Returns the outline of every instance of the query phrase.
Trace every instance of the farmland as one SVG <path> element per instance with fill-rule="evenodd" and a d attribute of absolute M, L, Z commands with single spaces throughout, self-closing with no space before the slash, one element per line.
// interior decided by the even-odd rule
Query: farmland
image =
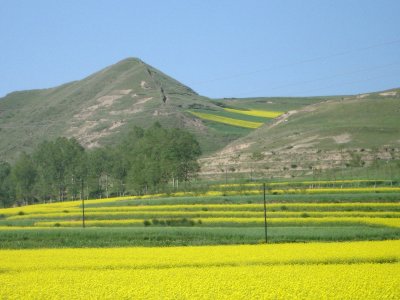
<path fill-rule="evenodd" d="M 112 294 L 115 298 L 164 299 L 188 298 L 207 299 L 211 297 L 237 299 L 248 297 L 254 298 L 285 299 L 291 298 L 368 299 L 382 298 L 397 299 L 399 295 L 400 245 L 400 194 L 397 181 L 359 180 L 281 181 L 267 183 L 266 194 L 267 237 L 264 226 L 263 182 L 237 183 L 214 183 L 208 186 L 166 193 L 47 203 L 0 209 L 0 252 L 1 258 L 0 279 L 3 284 L 0 297 L 8 299 L 32 298 L 50 298 L 54 295 L 61 299 L 83 298 L 90 288 L 92 298 L 106 298 Z M 83 229 L 83 208 L 86 217 Z"/>
<path fill-rule="evenodd" d="M 61 299 L 84 298 L 90 288 L 91 298 L 106 298 L 111 294 L 117 298 L 156 299 L 161 297 L 165 299 L 187 298 L 208 299 L 212 297 L 221 298 L 261 298 L 276 299 L 299 298 L 359 299 L 363 298 L 374 299 L 379 298 L 396 299 L 400 292 L 399 262 L 400 241 L 379 241 L 373 242 L 321 243 L 257 245 L 155 248 L 61 249 L 29 250 L 12 251 L 0 250 L 2 261 L 0 279 L 3 284 L 0 293 L 0 297 L 9 299 L 32 298 L 48 298 L 56 295 Z"/>
<path fill-rule="evenodd" d="M 264 212 L 262 191 L 257 183 L 239 185 L 229 184 L 212 185 L 213 190 L 192 192 L 179 192 L 138 196 L 129 196 L 87 200 L 83 202 L 78 200 L 34 205 L 4 209 L 0 209 L 0 248 L 74 247 L 139 246 L 207 245 L 224 244 L 254 244 L 264 240 Z M 360 187 L 327 188 L 326 185 L 354 184 L 354 180 L 349 182 L 313 182 L 314 186 L 321 185 L 316 188 L 309 188 L 310 182 L 286 183 L 282 182 L 270 183 L 266 198 L 266 211 L 269 242 L 330 241 L 373 240 L 396 239 L 400 237 L 400 217 L 399 188 L 395 186 L 387 186 L 388 182 L 383 181 L 377 186 L 367 187 L 368 181 L 356 182 Z M 305 183 L 309 184 L 306 188 L 295 188 Z M 85 217 L 83 225 L 83 205 Z"/>

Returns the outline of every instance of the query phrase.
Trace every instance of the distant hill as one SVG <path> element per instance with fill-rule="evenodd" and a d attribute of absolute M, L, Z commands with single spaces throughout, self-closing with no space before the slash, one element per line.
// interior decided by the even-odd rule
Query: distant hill
<path fill-rule="evenodd" d="M 275 119 L 272 123 L 266 124 L 244 137 L 238 139 L 210 157 L 203 159 L 203 172 L 208 174 L 219 173 L 226 169 L 230 169 L 232 173 L 244 173 L 257 172 L 270 176 L 312 175 L 317 170 L 319 171 L 334 168 L 344 169 L 350 166 L 368 166 L 379 161 L 390 161 L 400 159 L 400 89 L 381 92 L 352 96 L 335 97 L 289 111 Z"/>

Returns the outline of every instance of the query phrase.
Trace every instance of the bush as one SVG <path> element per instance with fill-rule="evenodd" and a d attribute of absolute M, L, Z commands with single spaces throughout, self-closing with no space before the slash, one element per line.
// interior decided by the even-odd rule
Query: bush
<path fill-rule="evenodd" d="M 144 220 L 143 224 L 144 222 L 144 226 L 146 226 L 146 227 L 151 225 L 151 222 L 148 220 Z"/>
<path fill-rule="evenodd" d="M 167 219 L 165 220 L 153 219 L 152 222 L 148 221 L 149 220 L 144 221 L 145 226 L 150 226 L 148 225 L 154 224 L 152 225 L 167 226 L 193 226 L 196 224 L 193 220 L 185 218 L 181 218 L 183 219 Z M 146 221 L 148 222 L 147 225 L 146 225 Z M 201 221 L 198 223 L 201 224 Z"/>

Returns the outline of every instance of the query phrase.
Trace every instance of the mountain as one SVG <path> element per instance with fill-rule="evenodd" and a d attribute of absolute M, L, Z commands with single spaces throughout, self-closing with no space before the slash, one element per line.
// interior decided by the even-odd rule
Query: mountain
<path fill-rule="evenodd" d="M 84 79 L 68 83 L 58 87 L 48 89 L 14 92 L 0 99 L 0 154 L 2 159 L 13 160 L 22 151 L 30 152 L 39 142 L 59 136 L 76 137 L 82 145 L 88 148 L 114 143 L 127 131 L 135 125 L 147 127 L 157 121 L 167 127 L 184 127 L 196 134 L 200 140 L 205 153 L 213 151 L 224 145 L 232 139 L 208 128 L 186 111 L 191 107 L 204 106 L 206 101 L 207 107 L 217 110 L 222 110 L 206 98 L 199 95 L 191 89 L 138 59 L 129 58 L 102 70 Z"/>

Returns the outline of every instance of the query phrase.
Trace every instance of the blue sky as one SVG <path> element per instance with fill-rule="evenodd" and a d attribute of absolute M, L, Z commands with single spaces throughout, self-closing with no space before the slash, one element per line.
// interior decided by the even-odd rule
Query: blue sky
<path fill-rule="evenodd" d="M 345 94 L 354 94 L 400 87 L 400 0 L 360 1 L 353 0 L 255 1 L 250 0 L 212 1 L 149 1 L 95 0 L 45 1 L 0 0 L 0 97 L 12 91 L 52 87 L 69 81 L 81 79 L 90 74 L 127 57 L 137 57 L 189 86 L 202 95 L 213 97 L 293 96 Z"/>

